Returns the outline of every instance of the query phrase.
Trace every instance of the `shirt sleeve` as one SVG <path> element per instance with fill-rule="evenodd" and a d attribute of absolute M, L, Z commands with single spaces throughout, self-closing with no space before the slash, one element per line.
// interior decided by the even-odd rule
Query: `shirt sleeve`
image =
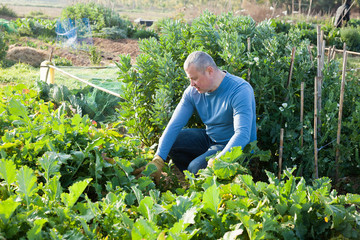
<path fill-rule="evenodd" d="M 254 94 L 252 88 L 248 85 L 236 93 L 232 99 L 233 115 L 234 134 L 221 152 L 215 157 L 218 158 L 225 154 L 226 152 L 230 151 L 232 147 L 241 146 L 243 150 L 243 148 L 250 142 L 252 125 L 253 123 L 254 113 L 255 109 L 253 109 Z"/>
<path fill-rule="evenodd" d="M 184 93 L 171 118 L 160 139 L 156 155 L 159 155 L 162 159 L 166 160 L 171 148 L 175 141 L 182 128 L 185 126 L 192 115 L 195 109 L 192 103 L 190 93 L 191 95 L 190 86 Z"/>

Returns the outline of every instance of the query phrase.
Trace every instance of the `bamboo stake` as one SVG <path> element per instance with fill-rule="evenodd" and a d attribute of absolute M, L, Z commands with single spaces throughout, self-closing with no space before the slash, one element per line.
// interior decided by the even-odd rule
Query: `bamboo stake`
<path fill-rule="evenodd" d="M 324 40 L 322 40 L 321 51 L 321 76 L 323 76 L 323 72 L 322 72 L 324 68 L 325 54 L 325 49 L 326 41 Z M 323 31 L 322 32 L 323 34 Z"/>
<path fill-rule="evenodd" d="M 327 64 L 329 65 L 332 55 L 334 50 L 332 46 L 331 45 L 328 49 L 328 53 Z"/>
<path fill-rule="evenodd" d="M 317 84 L 317 114 L 319 114 L 321 110 L 321 95 L 322 75 L 322 63 L 323 55 L 322 57 L 323 47 L 323 41 L 322 41 L 324 33 L 321 30 L 321 26 L 319 25 L 317 25 L 317 79 Z M 317 118 L 317 124 L 318 128 L 317 131 L 320 132 L 321 122 L 320 123 L 320 118 Z"/>
<path fill-rule="evenodd" d="M 334 44 L 333 46 L 333 54 L 332 52 L 331 60 L 334 60 L 336 56 L 336 49 Z"/>
<path fill-rule="evenodd" d="M 302 2 L 303 1 L 299 0 L 299 12 L 298 10 L 299 14 L 300 16 L 301 14 L 301 8 Z"/>
<path fill-rule="evenodd" d="M 350 51 L 346 50 L 347 54 L 356 55 L 360 56 L 360 52 L 358 52 Z M 343 53 L 343 50 L 339 49 L 335 49 L 335 45 L 334 47 L 334 51 L 336 52 Z"/>
<path fill-rule="evenodd" d="M 307 16 L 308 18 L 311 12 L 312 2 L 312 0 L 310 0 L 308 14 Z"/>
<path fill-rule="evenodd" d="M 300 111 L 300 121 L 301 125 L 300 136 L 300 143 L 302 149 L 303 146 L 303 120 L 304 104 L 304 82 L 301 82 L 301 94 Z"/>
<path fill-rule="evenodd" d="M 340 94 L 339 107 L 338 123 L 337 138 L 336 156 L 335 161 L 336 159 L 336 179 L 338 179 L 339 175 L 339 169 L 338 165 L 340 158 L 340 151 L 339 146 L 340 142 L 341 128 L 342 119 L 343 105 L 344 97 L 345 85 L 346 67 L 347 59 L 346 44 L 344 43 L 343 62 L 342 77 Z"/>
<path fill-rule="evenodd" d="M 317 107 L 317 87 L 318 77 L 315 77 L 314 88 L 314 164 L 315 168 L 314 169 L 315 175 L 315 179 L 319 178 L 318 177 L 318 158 L 317 141 L 317 126 L 318 122 L 317 120 L 318 116 Z"/>
<path fill-rule="evenodd" d="M 279 163 L 278 178 L 281 179 L 282 162 L 283 150 L 283 144 L 284 130 L 285 129 L 281 128 L 280 135 L 280 142 L 279 157 Z"/>
<path fill-rule="evenodd" d="M 322 41 L 321 43 L 321 26 L 319 25 L 317 25 L 317 77 L 320 77 L 321 75 L 321 45 Z"/>
<path fill-rule="evenodd" d="M 310 56 L 311 66 L 313 65 L 313 58 L 311 48 L 310 44 L 309 46 L 308 44 L 307 48 Z"/>
<path fill-rule="evenodd" d="M 247 39 L 247 44 L 248 52 L 250 55 L 251 47 L 251 41 L 250 37 L 248 38 Z M 250 68 L 248 68 L 248 73 L 247 78 L 248 82 L 250 82 L 250 78 L 251 72 Z"/>
<path fill-rule="evenodd" d="M 289 88 L 291 80 L 293 70 L 294 60 L 296 47 L 293 47 L 292 50 L 291 57 L 290 68 L 289 72 L 287 85 L 286 88 Z"/>

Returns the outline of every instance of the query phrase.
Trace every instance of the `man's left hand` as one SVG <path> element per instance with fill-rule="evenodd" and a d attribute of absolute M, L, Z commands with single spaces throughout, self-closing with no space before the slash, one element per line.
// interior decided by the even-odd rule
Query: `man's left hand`
<path fill-rule="evenodd" d="M 215 158 L 210 158 L 208 162 L 208 167 L 212 168 L 214 164 Z"/>

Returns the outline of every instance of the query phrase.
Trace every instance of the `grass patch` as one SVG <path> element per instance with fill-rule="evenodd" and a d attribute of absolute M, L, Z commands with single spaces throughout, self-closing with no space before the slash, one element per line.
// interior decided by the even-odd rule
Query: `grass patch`
<path fill-rule="evenodd" d="M 39 68 L 35 68 L 27 64 L 19 63 L 16 64 L 8 68 L 0 68 L 0 82 L 2 85 L 7 84 L 11 84 L 15 85 L 21 83 L 22 83 L 30 87 L 34 85 L 35 81 L 39 79 L 40 75 L 39 70 Z"/>

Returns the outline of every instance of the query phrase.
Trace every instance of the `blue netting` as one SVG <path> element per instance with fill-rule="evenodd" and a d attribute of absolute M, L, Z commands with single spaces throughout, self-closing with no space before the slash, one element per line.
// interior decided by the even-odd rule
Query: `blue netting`
<path fill-rule="evenodd" d="M 72 19 L 68 19 L 62 20 L 58 19 L 56 25 L 57 42 L 63 46 L 75 48 L 86 48 L 86 45 L 92 45 L 93 43 L 90 25 L 89 18 L 84 18 L 82 19 L 78 19 L 74 20 Z"/>

